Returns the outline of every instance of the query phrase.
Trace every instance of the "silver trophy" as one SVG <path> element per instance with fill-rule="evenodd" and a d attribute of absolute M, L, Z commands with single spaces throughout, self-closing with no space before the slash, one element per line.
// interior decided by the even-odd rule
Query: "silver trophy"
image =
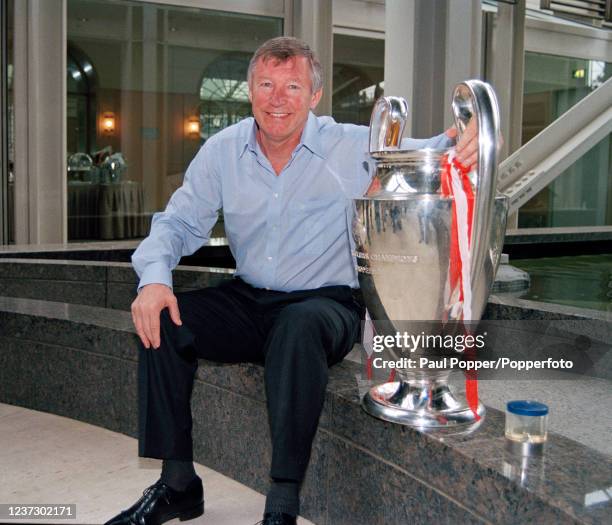
<path fill-rule="evenodd" d="M 468 177 L 473 199 L 473 217 L 469 250 L 463 262 L 468 269 L 469 293 L 459 292 L 451 277 L 451 235 L 458 197 L 442 193 L 441 186 L 445 157 L 451 150 L 401 150 L 401 139 L 407 116 L 407 105 L 402 98 L 384 97 L 377 101 L 372 114 L 370 136 L 370 152 L 376 161 L 376 172 L 365 197 L 355 200 L 356 211 L 353 228 L 359 279 L 365 302 L 377 334 L 400 333 L 409 321 L 413 329 L 421 322 L 437 321 L 441 326 L 480 320 L 498 267 L 504 237 L 507 208 L 507 198 L 496 194 L 499 136 L 499 111 L 495 94 L 489 84 L 476 80 L 469 80 L 455 86 L 452 103 L 455 122 L 460 135 L 474 118 L 479 134 L 478 168 L 463 176 Z M 452 432 L 470 431 L 477 427 L 485 414 L 485 407 L 479 402 L 471 408 L 463 394 L 454 393 L 449 386 L 450 368 L 432 370 L 417 367 L 409 369 L 396 368 L 397 380 L 374 386 L 364 397 L 363 406 L 368 413 L 384 420 L 409 425 L 423 430 L 442 429 Z M 398 360 L 405 356 L 390 347 L 384 360 Z M 410 357 L 428 356 L 430 349 L 421 347 L 412 352 Z"/>

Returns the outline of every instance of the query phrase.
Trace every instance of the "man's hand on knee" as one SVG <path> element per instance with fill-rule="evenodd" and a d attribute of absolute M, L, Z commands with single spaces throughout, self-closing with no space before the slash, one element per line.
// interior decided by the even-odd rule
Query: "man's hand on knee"
<path fill-rule="evenodd" d="M 134 301 L 131 306 L 132 318 L 139 337 L 146 348 L 159 348 L 160 344 L 160 315 L 162 310 L 167 307 L 172 321 L 177 325 L 182 325 L 180 314 L 176 297 L 168 286 L 161 284 L 150 284 L 143 287 Z"/>

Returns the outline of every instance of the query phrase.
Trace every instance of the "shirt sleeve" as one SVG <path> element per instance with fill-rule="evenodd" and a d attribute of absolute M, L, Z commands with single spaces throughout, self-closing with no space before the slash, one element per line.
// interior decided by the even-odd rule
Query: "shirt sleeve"
<path fill-rule="evenodd" d="M 212 229 L 218 217 L 218 211 L 222 205 L 220 177 L 215 165 L 215 158 L 208 141 L 199 151 L 190 164 L 186 172 L 182 186 L 173 194 L 164 211 L 153 215 L 150 235 L 142 241 L 132 256 L 132 264 L 140 279 L 138 289 L 148 284 L 159 283 L 172 287 L 172 271 L 183 256 L 192 254 L 208 241 Z"/>
<path fill-rule="evenodd" d="M 404 138 L 401 142 L 401 147 L 408 150 L 429 148 L 434 149 L 442 149 L 449 148 L 455 145 L 455 140 L 450 138 L 444 133 L 430 138 L 424 139 Z"/>

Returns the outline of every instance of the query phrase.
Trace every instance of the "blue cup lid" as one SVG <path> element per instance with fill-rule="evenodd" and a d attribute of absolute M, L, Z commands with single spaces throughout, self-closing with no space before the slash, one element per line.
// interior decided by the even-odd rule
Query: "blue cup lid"
<path fill-rule="evenodd" d="M 547 405 L 536 401 L 522 400 L 516 400 L 507 402 L 507 411 L 514 414 L 526 416 L 542 416 L 547 415 L 549 410 Z"/>

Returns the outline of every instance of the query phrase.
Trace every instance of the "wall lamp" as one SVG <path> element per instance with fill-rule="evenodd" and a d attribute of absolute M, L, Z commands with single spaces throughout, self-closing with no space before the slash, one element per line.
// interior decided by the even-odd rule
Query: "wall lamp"
<path fill-rule="evenodd" d="M 199 117 L 195 116 L 189 118 L 186 123 L 186 133 L 189 138 L 200 138 L 200 122 Z"/>
<path fill-rule="evenodd" d="M 102 130 L 104 134 L 109 135 L 114 134 L 116 126 L 116 121 L 115 114 L 111 112 L 105 112 L 102 117 Z"/>

